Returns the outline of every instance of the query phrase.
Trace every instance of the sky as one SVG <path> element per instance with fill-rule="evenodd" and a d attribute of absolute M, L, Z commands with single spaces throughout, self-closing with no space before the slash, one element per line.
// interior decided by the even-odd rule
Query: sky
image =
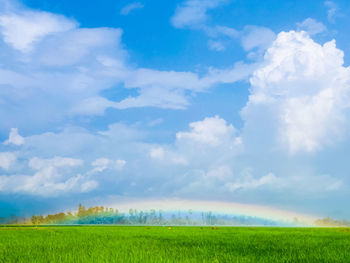
<path fill-rule="evenodd" d="M 43 213 L 76 207 L 79 203 L 97 205 L 129 200 L 187 200 L 230 203 L 271 208 L 320 217 L 330 216 L 339 219 L 350 219 L 348 204 L 350 200 L 350 66 L 350 22 L 348 1 L 202 0 L 158 1 L 100 0 L 97 4 L 93 1 L 71 0 L 50 1 L 46 0 L 0 0 L 0 216 Z"/>

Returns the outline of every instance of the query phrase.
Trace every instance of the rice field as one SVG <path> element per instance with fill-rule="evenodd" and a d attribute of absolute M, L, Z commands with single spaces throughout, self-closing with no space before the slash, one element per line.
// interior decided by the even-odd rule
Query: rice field
<path fill-rule="evenodd" d="M 278 228 L 256 227 L 172 227 L 128 226 L 41 226 L 37 227 L 27 226 L 2 226 L 0 230 L 0 262 L 75 262 L 213 262 L 350 262 L 350 228 Z"/>

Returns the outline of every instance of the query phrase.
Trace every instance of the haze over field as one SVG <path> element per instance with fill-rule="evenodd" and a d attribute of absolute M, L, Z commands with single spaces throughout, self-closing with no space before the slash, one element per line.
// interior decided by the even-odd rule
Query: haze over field
<path fill-rule="evenodd" d="M 0 0 L 0 217 L 65 211 L 83 203 L 89 205 L 147 204 L 145 209 L 160 208 L 164 202 L 178 204 L 186 200 L 195 210 L 232 203 L 232 212 L 253 215 L 256 207 L 256 214 L 300 215 L 313 219 L 329 216 L 339 219 L 350 219 L 349 199 L 350 171 L 349 161 L 350 151 L 350 27 L 350 5 L 346 0 L 328 1 L 264 1 L 242 0 L 122 1 L 100 0 L 97 4 L 92 1 Z"/>

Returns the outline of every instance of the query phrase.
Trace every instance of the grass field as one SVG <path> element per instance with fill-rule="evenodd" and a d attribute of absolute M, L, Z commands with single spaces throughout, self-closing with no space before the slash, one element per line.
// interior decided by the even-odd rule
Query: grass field
<path fill-rule="evenodd" d="M 0 262 L 101 262 L 270 262 L 350 262 L 350 229 L 344 228 L 282 228 L 236 227 L 161 227 L 105 226 L 59 226 L 55 227 L 0 227 Z"/>

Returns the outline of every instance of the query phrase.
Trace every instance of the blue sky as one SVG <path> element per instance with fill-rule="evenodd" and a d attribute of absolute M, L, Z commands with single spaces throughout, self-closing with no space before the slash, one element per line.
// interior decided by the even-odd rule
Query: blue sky
<path fill-rule="evenodd" d="M 2 215 L 36 213 L 71 208 L 79 203 L 102 204 L 121 199 L 160 199 L 173 198 L 232 202 L 265 206 L 314 215 L 350 219 L 350 211 L 346 209 L 349 199 L 349 171 L 350 72 L 349 17 L 350 5 L 345 1 L 256 1 L 250 0 L 118 1 L 102 0 L 98 2 L 30 0 L 20 1 L 0 0 L 0 142 L 0 205 Z"/>

